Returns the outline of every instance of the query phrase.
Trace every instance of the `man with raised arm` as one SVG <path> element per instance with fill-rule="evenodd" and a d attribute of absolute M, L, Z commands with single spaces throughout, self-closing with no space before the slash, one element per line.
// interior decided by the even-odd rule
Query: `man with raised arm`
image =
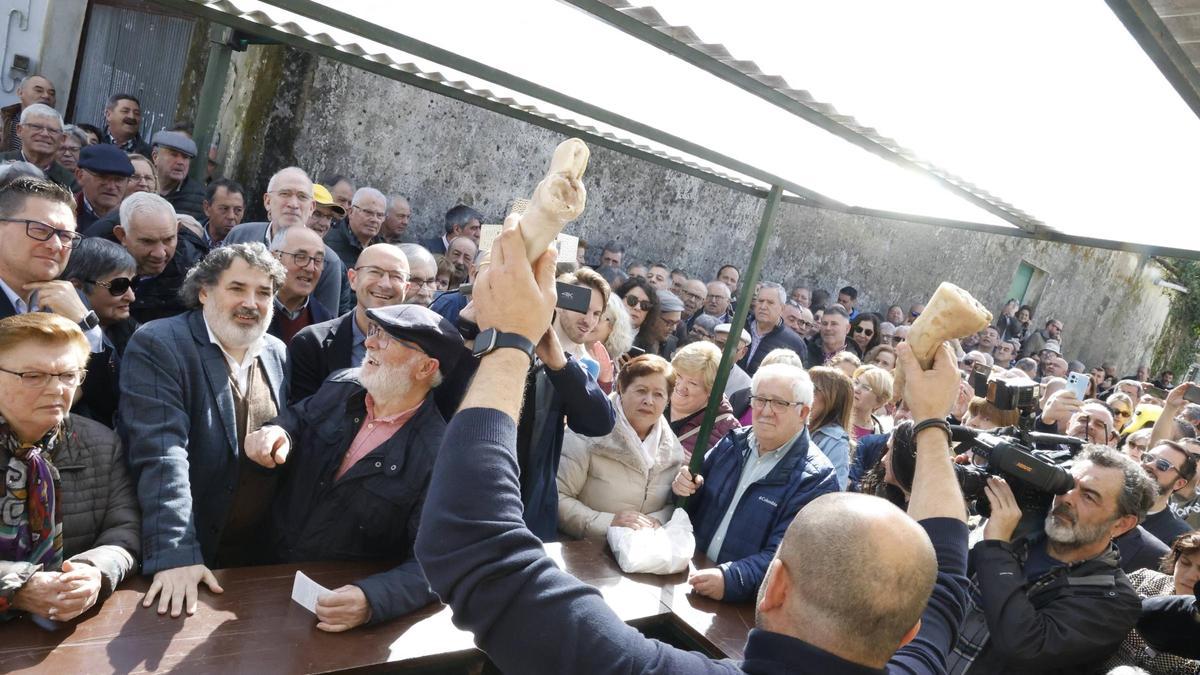
<path fill-rule="evenodd" d="M 434 590 L 452 607 L 455 624 L 475 634 L 477 644 L 502 671 L 528 673 L 636 672 L 641 673 L 836 672 L 941 672 L 964 613 L 966 554 L 965 509 L 948 455 L 948 434 L 943 421 L 953 402 L 958 378 L 949 349 L 941 348 L 932 370 L 922 371 L 906 346 L 899 354 L 908 379 L 904 394 L 918 422 L 916 472 L 908 516 L 883 500 L 862 495 L 832 494 L 813 500 L 791 525 L 769 567 L 758 595 L 756 628 L 750 632 L 743 662 L 717 661 L 646 638 L 615 615 L 597 591 L 558 569 L 523 522 L 515 452 L 522 401 L 516 396 L 531 364 L 534 345 L 545 333 L 555 306 L 553 254 L 542 255 L 533 274 L 518 230 L 508 229 L 495 241 L 491 266 L 477 277 L 474 294 L 481 335 L 474 344 L 481 365 L 457 415 L 451 420 L 433 474 L 415 552 Z M 527 311 L 506 312 L 515 305 Z"/>

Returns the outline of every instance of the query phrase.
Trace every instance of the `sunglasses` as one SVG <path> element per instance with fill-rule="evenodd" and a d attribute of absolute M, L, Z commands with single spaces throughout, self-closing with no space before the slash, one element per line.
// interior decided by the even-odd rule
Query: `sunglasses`
<path fill-rule="evenodd" d="M 100 286 L 106 288 L 110 295 L 115 296 L 120 296 L 125 294 L 131 287 L 133 283 L 133 279 L 126 277 L 117 277 L 107 282 L 95 280 L 85 280 L 86 283 L 92 283 Z"/>
<path fill-rule="evenodd" d="M 859 326 L 854 328 L 854 333 L 860 333 L 868 337 L 872 337 L 874 334 L 874 329 L 866 328 Z"/>
<path fill-rule="evenodd" d="M 631 308 L 640 308 L 643 312 L 648 312 L 652 309 L 653 305 L 649 300 L 643 300 L 639 301 L 636 297 L 630 295 L 625 298 L 626 304 Z"/>
<path fill-rule="evenodd" d="M 1168 460 L 1161 458 L 1157 458 L 1147 454 L 1143 454 L 1141 458 L 1142 465 L 1152 466 L 1160 472 L 1177 471 L 1177 470 Z"/>

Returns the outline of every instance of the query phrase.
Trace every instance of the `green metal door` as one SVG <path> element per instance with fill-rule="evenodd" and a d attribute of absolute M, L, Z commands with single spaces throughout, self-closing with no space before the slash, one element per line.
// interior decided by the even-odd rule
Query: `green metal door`
<path fill-rule="evenodd" d="M 1008 294 L 1007 298 L 1014 298 L 1020 303 L 1024 304 L 1025 296 L 1027 292 L 1034 272 L 1034 267 L 1022 261 L 1015 275 Z"/>

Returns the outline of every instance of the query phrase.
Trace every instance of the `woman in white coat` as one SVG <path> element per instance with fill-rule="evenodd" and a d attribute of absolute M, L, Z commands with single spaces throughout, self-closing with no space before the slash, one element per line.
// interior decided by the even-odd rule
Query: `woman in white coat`
<path fill-rule="evenodd" d="M 663 415 L 674 385 L 675 375 L 668 361 L 654 355 L 644 355 L 631 360 L 621 369 L 615 392 L 611 396 L 616 412 L 616 422 L 612 432 L 602 437 L 588 438 L 567 430 L 557 477 L 559 496 L 559 528 L 567 534 L 579 538 L 605 536 L 609 527 L 620 526 L 633 528 L 660 527 L 669 520 L 673 509 L 670 485 L 683 460 L 683 449 Z"/>

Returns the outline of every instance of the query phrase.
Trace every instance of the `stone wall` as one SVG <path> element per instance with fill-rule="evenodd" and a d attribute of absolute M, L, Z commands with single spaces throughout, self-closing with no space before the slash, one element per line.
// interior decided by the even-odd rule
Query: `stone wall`
<path fill-rule="evenodd" d="M 563 137 L 546 129 L 341 64 L 281 47 L 255 47 L 235 56 L 221 126 L 224 173 L 246 183 L 252 193 L 261 194 L 272 171 L 296 163 L 317 177 L 339 172 L 389 193 L 406 195 L 414 207 L 413 230 L 423 238 L 440 232 L 442 213 L 457 202 L 470 203 L 498 223 L 511 199 L 527 196 L 544 171 L 551 151 Z M 1046 273 L 1038 284 L 1036 320 L 1054 316 L 1065 321 L 1066 356 L 1093 363 L 1111 359 L 1124 371 L 1150 356 L 1169 309 L 1169 297 L 1153 283 L 1162 273 L 1157 265 L 1137 255 L 784 204 L 779 209 L 763 277 L 789 285 L 800 282 L 834 291 L 848 282 L 860 290 L 860 306 L 872 309 L 922 300 L 944 279 L 963 286 L 994 309 L 1001 305 L 1022 260 Z M 596 146 L 585 178 L 589 193 L 587 211 L 571 230 L 595 245 L 614 237 L 628 247 L 632 258 L 663 261 L 707 278 L 724 262 L 746 266 L 763 206 L 762 199 Z"/>

